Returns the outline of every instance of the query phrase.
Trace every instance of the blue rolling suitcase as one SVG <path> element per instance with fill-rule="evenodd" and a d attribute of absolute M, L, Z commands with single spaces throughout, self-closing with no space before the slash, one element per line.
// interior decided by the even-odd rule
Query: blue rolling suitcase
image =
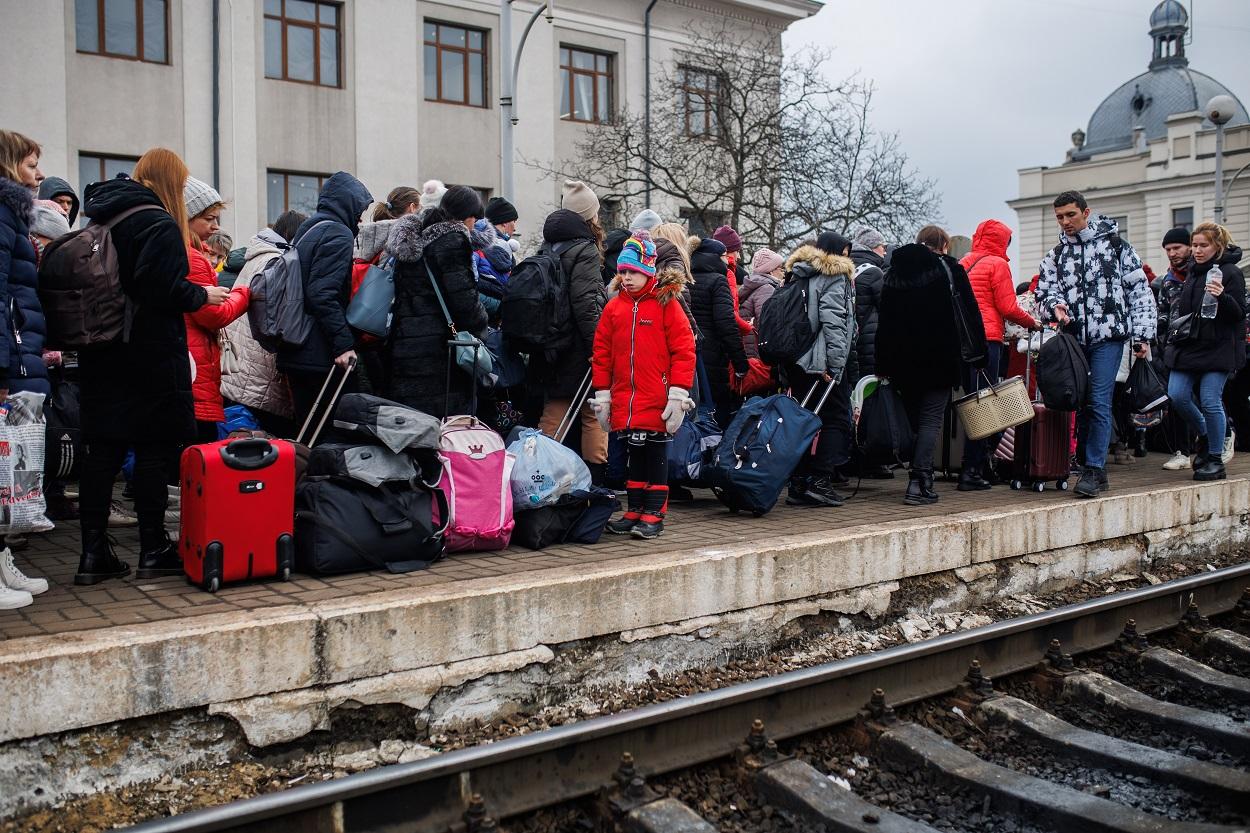
<path fill-rule="evenodd" d="M 787 395 L 781 394 L 747 400 L 725 431 L 710 473 L 711 486 L 717 497 L 733 512 L 748 511 L 758 517 L 771 511 L 797 465 L 810 452 L 821 427 L 821 421 L 815 412 L 806 409 L 807 403 L 819 385 L 813 385 L 802 403 Z M 814 410 L 819 411 L 837 383 L 830 383 Z"/>

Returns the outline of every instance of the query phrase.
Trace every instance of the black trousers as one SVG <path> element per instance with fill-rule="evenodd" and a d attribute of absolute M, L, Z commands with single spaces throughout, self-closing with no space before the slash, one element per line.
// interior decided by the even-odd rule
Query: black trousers
<path fill-rule="evenodd" d="M 147 550 L 158 548 L 164 544 L 164 514 L 168 505 L 167 482 L 176 477 L 181 445 L 160 443 L 141 443 L 134 446 L 135 462 L 131 485 L 135 498 L 135 508 L 140 522 L 141 548 Z M 123 442 L 93 442 L 86 445 L 80 480 L 80 513 L 83 530 L 106 530 L 115 481 L 131 446 Z"/>
<path fill-rule="evenodd" d="M 832 475 L 837 467 L 846 465 L 850 460 L 853 426 L 850 399 L 852 387 L 850 374 L 845 374 L 837 386 L 831 391 L 817 414 L 821 420 L 821 428 L 814 454 L 804 455 L 796 469 L 796 476 Z M 786 377 L 791 387 L 793 396 L 801 402 L 812 392 L 807 406 L 814 410 L 824 395 L 827 385 L 822 376 L 807 374 L 795 365 L 787 369 Z"/>
<path fill-rule="evenodd" d="M 933 458 L 942 429 L 945 412 L 950 396 L 950 388 L 900 388 L 899 392 L 903 400 L 912 427 L 916 435 L 916 440 L 910 464 L 910 470 L 914 473 L 932 474 L 933 468 Z"/>
<path fill-rule="evenodd" d="M 287 375 L 290 384 L 294 406 L 296 431 L 302 426 L 316 403 L 317 398 L 330 372 L 288 371 Z M 348 376 L 343 388 L 343 393 L 357 392 L 359 383 L 354 373 Z M 343 371 L 335 369 L 332 380 L 326 391 L 327 399 L 333 394 Z M 323 410 L 319 412 L 309 430 L 315 429 L 316 423 L 325 407 L 330 406 L 336 403 L 322 402 Z M 308 438 L 296 438 L 304 440 Z"/>

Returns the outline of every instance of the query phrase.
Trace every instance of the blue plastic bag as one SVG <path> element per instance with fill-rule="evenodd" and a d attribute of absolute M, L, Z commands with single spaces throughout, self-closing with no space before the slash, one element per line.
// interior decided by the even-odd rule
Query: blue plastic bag
<path fill-rule="evenodd" d="M 516 511 L 553 505 L 563 496 L 579 490 L 585 491 L 591 489 L 591 475 L 586 465 L 576 453 L 535 429 L 529 429 L 521 432 L 519 436 L 507 449 L 515 458 L 510 483 Z"/>
<path fill-rule="evenodd" d="M 219 440 L 226 439 L 231 432 L 244 430 L 249 431 L 259 430 L 260 426 L 257 420 L 248 408 L 242 405 L 233 405 L 225 408 L 225 421 L 217 423 L 217 435 Z"/>

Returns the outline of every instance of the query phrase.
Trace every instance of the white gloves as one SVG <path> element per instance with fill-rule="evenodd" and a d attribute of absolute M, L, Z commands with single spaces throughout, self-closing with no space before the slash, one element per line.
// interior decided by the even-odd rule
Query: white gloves
<path fill-rule="evenodd" d="M 595 394 L 588 402 L 598 421 L 601 427 L 605 433 L 610 433 L 611 393 L 609 390 L 599 390 Z"/>
<path fill-rule="evenodd" d="M 681 425 L 686 412 L 694 409 L 695 405 L 687 390 L 679 387 L 669 387 L 668 402 L 661 416 L 667 431 L 670 435 L 675 433 Z"/>

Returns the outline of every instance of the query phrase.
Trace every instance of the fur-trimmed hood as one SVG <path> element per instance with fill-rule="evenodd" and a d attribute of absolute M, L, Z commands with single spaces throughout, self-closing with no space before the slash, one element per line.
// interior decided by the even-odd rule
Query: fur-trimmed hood
<path fill-rule="evenodd" d="M 786 260 L 785 267 L 787 272 L 794 272 L 798 270 L 800 276 L 810 276 L 814 274 L 851 276 L 854 271 L 854 263 L 847 257 L 826 252 L 812 245 L 805 245 L 793 252 Z"/>
<path fill-rule="evenodd" d="M 363 260 L 372 260 L 386 247 L 391 229 L 398 220 L 387 219 L 378 221 L 370 221 L 361 224 L 355 241 L 354 257 Z"/>
<path fill-rule="evenodd" d="M 386 252 L 402 262 L 415 262 L 421 259 L 426 247 L 439 238 L 452 233 L 463 235 L 467 243 L 470 235 L 463 223 L 451 221 L 441 221 L 422 228 L 423 223 L 435 209 L 427 208 L 396 220 L 391 228 L 386 246 Z"/>
<path fill-rule="evenodd" d="M 649 281 L 646 287 L 637 297 L 644 298 L 653 293 L 660 304 L 665 304 L 681 295 L 689 280 L 686 272 L 680 268 L 666 268 L 658 271 L 656 277 Z M 623 290 L 619 274 L 612 279 L 608 289 L 610 294 L 623 294 L 626 298 L 633 297 Z"/>
<path fill-rule="evenodd" d="M 30 218 L 33 210 L 34 195 L 30 189 L 19 183 L 6 177 L 0 177 L 0 205 L 7 207 L 22 226 L 29 227 Z"/>

